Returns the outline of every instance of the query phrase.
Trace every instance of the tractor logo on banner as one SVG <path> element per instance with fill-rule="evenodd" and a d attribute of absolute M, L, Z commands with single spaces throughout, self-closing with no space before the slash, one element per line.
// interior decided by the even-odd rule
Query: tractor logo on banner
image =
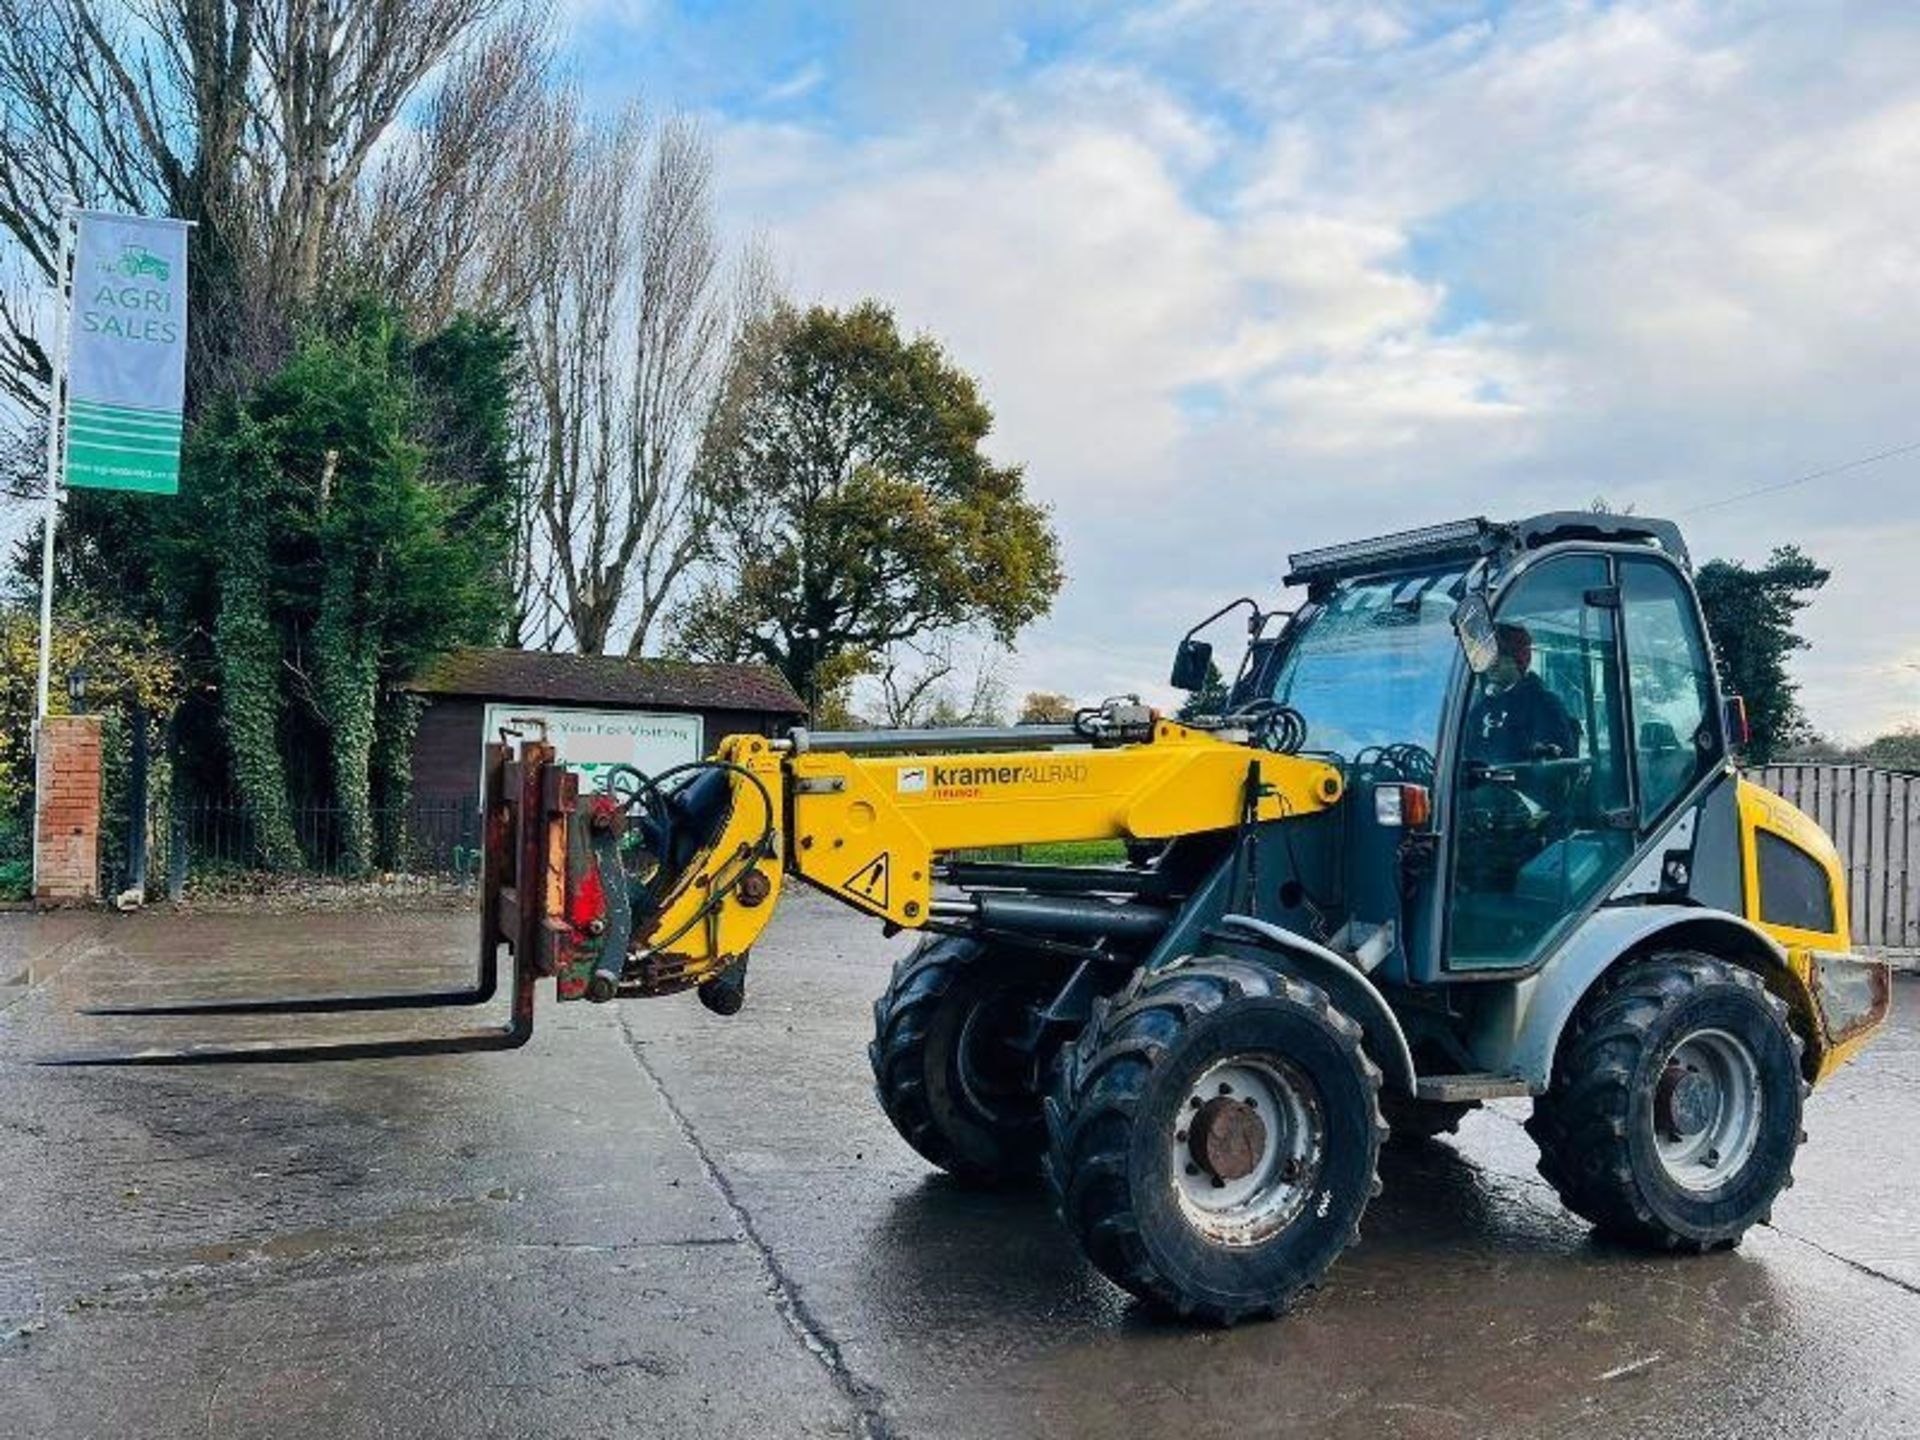
<path fill-rule="evenodd" d="M 106 268 L 117 271 L 129 279 L 151 278 L 163 284 L 170 280 L 171 268 L 169 262 L 142 246 L 129 244 L 123 248 L 117 264 Z"/>

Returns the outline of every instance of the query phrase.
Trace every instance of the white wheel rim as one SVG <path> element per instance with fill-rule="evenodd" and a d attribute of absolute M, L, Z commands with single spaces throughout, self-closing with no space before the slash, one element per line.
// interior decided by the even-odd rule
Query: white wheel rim
<path fill-rule="evenodd" d="M 1721 1029 L 1703 1029 L 1686 1034 L 1669 1052 L 1656 1079 L 1651 1121 L 1660 1162 L 1670 1180 L 1692 1192 L 1717 1190 L 1735 1179 L 1757 1148 L 1763 1111 L 1759 1064 L 1745 1041 Z"/>
<path fill-rule="evenodd" d="M 1184 1217 L 1195 1230 L 1215 1244 L 1254 1245 L 1292 1224 L 1306 1206 L 1317 1185 L 1324 1161 L 1325 1129 L 1317 1088 L 1293 1063 L 1275 1055 L 1238 1055 L 1212 1065 L 1190 1084 L 1169 1126 L 1167 1142 L 1173 1187 Z M 1222 1109 L 1226 1106 L 1245 1106 L 1258 1120 L 1259 1144 L 1246 1172 L 1218 1174 L 1208 1166 L 1209 1139 L 1221 1135 L 1224 1119 L 1243 1137 L 1255 1127 Z"/>

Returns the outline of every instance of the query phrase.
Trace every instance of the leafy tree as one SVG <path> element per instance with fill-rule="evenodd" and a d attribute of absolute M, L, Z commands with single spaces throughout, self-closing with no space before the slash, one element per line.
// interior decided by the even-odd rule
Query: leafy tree
<path fill-rule="evenodd" d="M 139 708 L 151 716 L 164 715 L 178 699 L 179 669 L 156 631 L 77 604 L 63 604 L 56 613 L 51 649 L 49 709 L 56 716 L 70 711 L 65 678 L 81 665 L 87 670 L 87 711 L 98 714 Z M 0 606 L 0 817 L 21 816 L 33 789 L 32 729 L 37 697 L 39 626 L 37 609 L 24 605 Z"/>
<path fill-rule="evenodd" d="M 167 512 L 163 592 L 174 597 L 184 645 L 211 684 L 234 782 L 253 813 L 261 859 L 274 868 L 297 864 L 299 853 L 290 817 L 294 798 L 328 797 L 343 815 L 340 860 L 349 871 L 365 870 L 376 858 L 373 810 L 403 801 L 414 706 L 398 685 L 428 659 L 455 646 L 498 639 L 508 609 L 512 470 L 505 457 L 510 339 L 490 323 L 464 322 L 421 344 L 395 316 L 364 304 L 343 315 L 331 330 L 309 329 L 283 367 L 244 395 L 214 409 L 192 437 L 179 504 Z"/>
<path fill-rule="evenodd" d="M 1023 699 L 1016 723 L 1023 724 L 1056 724 L 1070 722 L 1077 707 L 1072 697 L 1057 692 L 1029 692 Z"/>
<path fill-rule="evenodd" d="M 550 188 L 550 167 L 528 161 L 547 132 L 550 49 L 541 15 L 507 0 L 398 0 L 313 7 L 284 0 L 185 0 L 151 7 L 82 0 L 0 0 L 0 269 L 12 278 L 0 287 L 0 484 L 37 496 L 41 470 L 14 461 L 41 454 L 51 365 L 42 290 L 53 283 L 62 202 L 188 219 L 187 428 L 285 363 L 301 327 L 322 321 L 328 308 L 363 289 L 440 330 L 459 306 L 510 310 L 526 283 L 519 273 L 533 198 Z M 60 528 L 60 592 L 172 632 L 177 597 L 160 583 L 173 502 L 115 492 L 83 491 L 70 495 Z M 23 588 L 37 587 L 37 560 Z"/>
<path fill-rule="evenodd" d="M 1889 769 L 1920 773 L 1920 726 L 1909 724 L 1875 738 L 1851 753 L 1847 758 Z"/>
<path fill-rule="evenodd" d="M 1048 608 L 1062 581 L 1058 548 L 1044 509 L 1026 498 L 1019 467 L 996 465 L 981 450 L 992 420 L 973 380 L 955 367 L 932 338 L 903 339 L 888 309 L 868 301 L 850 310 L 779 308 L 746 329 L 734 352 L 705 449 L 702 475 L 715 504 L 709 539 L 712 576 L 677 614 L 679 643 L 693 654 L 722 659 L 762 658 L 780 669 L 803 696 L 812 692 L 815 670 L 927 635 L 975 625 L 1003 644 Z"/>
<path fill-rule="evenodd" d="M 1764 763 L 1784 749 L 1809 737 L 1810 729 L 1797 701 L 1798 686 L 1788 672 L 1789 658 L 1809 643 L 1795 631 L 1796 618 L 1831 575 L 1794 545 L 1776 547 L 1762 566 L 1750 567 L 1738 561 L 1715 560 L 1703 565 L 1695 578 L 1727 690 L 1744 697 L 1752 735 L 1746 754 L 1756 763 Z"/>
<path fill-rule="evenodd" d="M 1217 664 L 1209 660 L 1204 684 L 1201 689 L 1190 694 L 1177 711 L 1178 718 L 1184 721 L 1206 716 L 1218 717 L 1225 712 L 1229 693 L 1228 687 Z"/>
<path fill-rule="evenodd" d="M 179 670 L 158 633 L 64 596 L 55 616 L 51 650 L 49 708 L 54 716 L 70 713 L 67 679 L 82 666 L 87 673 L 86 712 L 102 720 L 102 855 L 120 854 L 126 842 L 128 751 L 135 724 L 144 725 L 151 739 L 155 720 L 166 715 L 178 698 Z M 39 624 L 37 604 L 0 605 L 0 900 L 25 900 L 32 892 L 32 803 L 34 792 L 33 722 L 37 699 Z M 150 772 L 148 796 L 165 793 L 167 782 L 164 761 Z"/>

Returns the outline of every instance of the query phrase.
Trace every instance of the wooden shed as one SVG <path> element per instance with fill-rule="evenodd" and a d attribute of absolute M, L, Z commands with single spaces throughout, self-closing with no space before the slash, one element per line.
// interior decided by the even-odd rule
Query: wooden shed
<path fill-rule="evenodd" d="M 650 772 L 710 753 L 727 734 L 777 735 L 805 720 L 805 707 L 782 675 L 771 666 L 674 661 L 503 649 L 470 649 L 447 655 L 408 686 L 427 701 L 413 744 L 413 794 L 416 801 L 478 803 L 482 747 L 507 722 L 530 715 L 544 719 L 565 763 L 589 776 L 610 763 L 633 763 Z"/>

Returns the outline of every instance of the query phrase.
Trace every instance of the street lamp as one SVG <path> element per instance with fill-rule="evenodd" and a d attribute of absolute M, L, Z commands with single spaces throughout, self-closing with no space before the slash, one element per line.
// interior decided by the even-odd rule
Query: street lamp
<path fill-rule="evenodd" d="M 67 678 L 67 689 L 70 705 L 70 713 L 76 715 L 83 714 L 89 673 L 87 666 L 83 662 L 75 665 L 70 671 Z"/>

